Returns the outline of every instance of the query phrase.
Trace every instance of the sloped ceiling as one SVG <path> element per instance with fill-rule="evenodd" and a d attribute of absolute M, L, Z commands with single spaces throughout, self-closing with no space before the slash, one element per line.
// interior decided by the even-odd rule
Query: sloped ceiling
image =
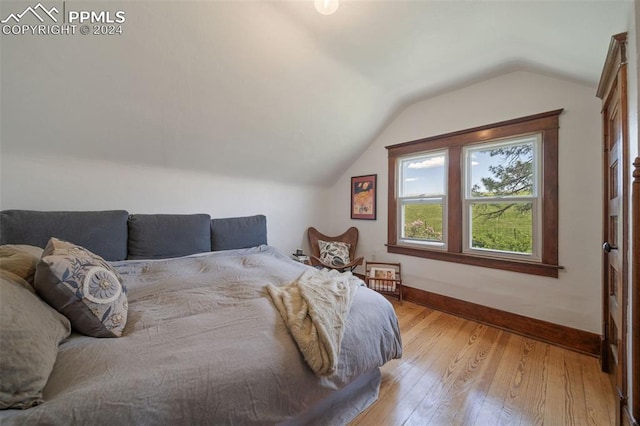
<path fill-rule="evenodd" d="M 594 95 L 611 35 L 626 30 L 634 4 L 629 1 L 367 1 L 343 0 L 337 14 L 325 17 L 314 11 L 312 0 L 291 1 L 131 2 L 74 2 L 88 9 L 125 10 L 124 34 L 117 36 L 2 36 L 0 44 L 1 84 L 0 140 L 2 152 L 11 154 L 69 156 L 202 171 L 208 173 L 317 185 L 330 185 L 372 140 L 394 114 L 409 102 L 506 72 L 523 69 L 547 73 L 594 87 Z M 21 10 L 28 2 L 2 2 L 1 17 Z"/>

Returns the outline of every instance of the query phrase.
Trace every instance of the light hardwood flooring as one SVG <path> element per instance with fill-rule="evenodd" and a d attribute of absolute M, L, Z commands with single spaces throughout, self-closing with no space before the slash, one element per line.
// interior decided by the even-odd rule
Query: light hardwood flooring
<path fill-rule="evenodd" d="M 394 303 L 400 324 L 403 342 L 403 358 L 387 363 L 382 369 L 382 381 L 379 400 L 354 420 L 351 425 L 488 425 L 590 425 L 605 426 L 614 424 L 614 398 L 607 376 L 601 372 L 597 359 L 485 325 L 446 314 L 405 301 L 402 305 Z"/>

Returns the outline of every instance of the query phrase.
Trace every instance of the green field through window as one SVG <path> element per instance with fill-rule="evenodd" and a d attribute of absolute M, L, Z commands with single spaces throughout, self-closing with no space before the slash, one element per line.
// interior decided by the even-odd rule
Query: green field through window
<path fill-rule="evenodd" d="M 491 203 L 489 204 L 472 204 L 472 247 L 476 248 L 529 254 L 533 252 L 531 203 Z M 441 204 L 409 204 L 404 207 L 404 238 L 441 242 L 444 241 L 443 234 L 443 209 Z M 502 213 L 498 214 L 502 209 L 506 209 Z"/>
<path fill-rule="evenodd" d="M 443 208 L 442 204 L 407 204 L 404 208 L 404 237 L 406 238 L 430 241 L 443 242 Z"/>
<path fill-rule="evenodd" d="M 528 202 L 519 202 L 517 203 L 508 203 L 472 204 L 472 230 L 471 235 L 472 241 L 471 248 L 476 248 L 512 252 L 529 254 L 533 253 L 532 204 Z"/>

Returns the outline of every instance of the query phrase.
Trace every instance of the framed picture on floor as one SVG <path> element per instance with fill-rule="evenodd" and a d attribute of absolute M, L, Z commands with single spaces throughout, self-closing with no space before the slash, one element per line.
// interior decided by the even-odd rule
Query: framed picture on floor
<path fill-rule="evenodd" d="M 369 282 L 374 285 L 376 289 L 386 291 L 396 291 L 396 284 L 395 280 L 397 279 L 396 274 L 396 270 L 393 268 L 376 267 L 372 267 L 370 273 L 370 278 Z"/>
<path fill-rule="evenodd" d="M 351 180 L 351 219 L 355 219 L 376 220 L 377 188 L 377 174 L 373 174 L 371 175 L 367 175 L 352 177 Z"/>

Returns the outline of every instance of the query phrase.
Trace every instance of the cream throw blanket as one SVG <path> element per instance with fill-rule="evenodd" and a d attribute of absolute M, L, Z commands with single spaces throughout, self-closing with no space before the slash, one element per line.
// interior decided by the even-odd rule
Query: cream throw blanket
<path fill-rule="evenodd" d="M 361 282 L 349 272 L 340 274 L 336 271 L 309 269 L 302 274 L 297 280 L 292 283 L 279 287 L 269 284 L 267 289 L 273 301 L 294 338 L 307 363 L 318 376 L 325 376 L 333 374 L 336 370 L 344 329 L 355 291 Z"/>

